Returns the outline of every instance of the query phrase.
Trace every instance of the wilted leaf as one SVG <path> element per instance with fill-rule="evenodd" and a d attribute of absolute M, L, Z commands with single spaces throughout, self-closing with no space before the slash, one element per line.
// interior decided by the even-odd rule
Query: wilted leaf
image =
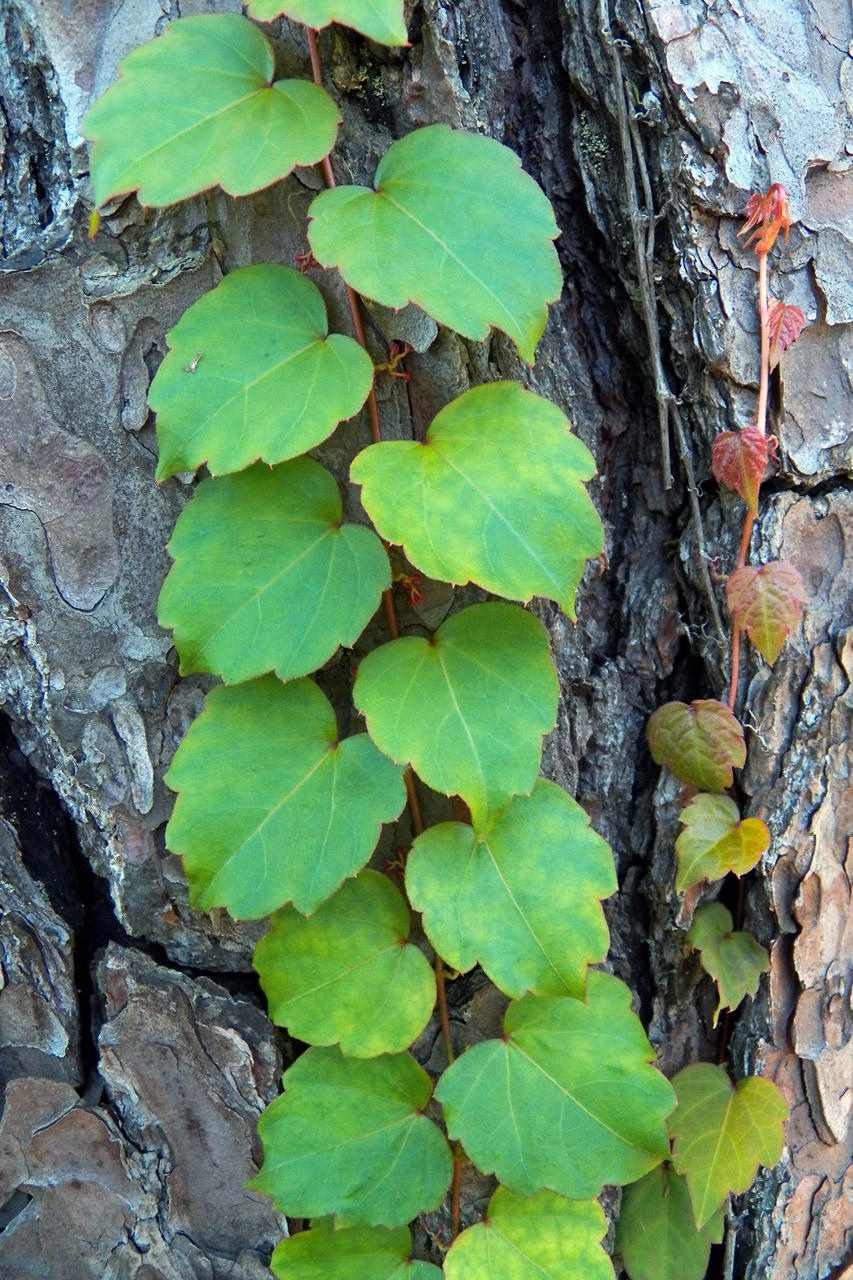
<path fill-rule="evenodd" d="M 797 340 L 805 325 L 805 317 L 801 309 L 770 296 L 768 300 L 768 320 L 770 332 L 770 370 L 775 369 L 783 353 Z"/>
<path fill-rule="evenodd" d="M 479 838 L 469 826 L 449 822 L 431 828 L 417 838 L 407 863 L 406 884 L 411 903 L 423 916 L 424 930 L 436 949 L 452 967 L 465 972 L 478 962 L 501 990 L 517 998 L 529 990 L 538 995 L 586 996 L 586 965 L 604 959 L 610 938 L 599 901 L 617 890 L 612 854 L 606 842 L 589 828 L 588 815 L 556 784 L 539 779 L 530 797 L 518 796 Z"/>
<path fill-rule="evenodd" d="M 355 1228 L 335 1230 L 328 1219 L 313 1223 L 310 1230 L 300 1232 L 280 1242 L 274 1250 L 270 1266 L 275 1276 L 282 1280 L 442 1280 L 442 1271 L 428 1263 L 411 1260 L 412 1243 L 409 1230 L 404 1226 L 390 1231 L 383 1228 Z"/>
<path fill-rule="evenodd" d="M 649 719 L 646 730 L 650 751 L 656 763 L 667 766 L 677 778 L 702 791 L 720 792 L 733 784 L 732 767 L 743 767 L 747 755 L 742 727 L 727 706 L 716 700 L 695 700 L 689 705 L 679 702 L 664 703 Z"/>
<path fill-rule="evenodd" d="M 467 1154 L 483 1172 L 494 1172 L 502 1183 L 523 1196 L 545 1187 L 576 1200 L 598 1196 L 603 1184 L 633 1182 L 670 1154 L 663 1120 L 674 1104 L 671 1086 L 649 1063 L 655 1056 L 632 1009 L 629 989 L 608 974 L 592 970 L 588 976 L 588 1004 L 573 999 L 528 996 L 508 1006 L 502 1040 L 487 1040 L 469 1049 L 444 1073 L 435 1094 L 444 1107 L 449 1135 L 460 1139 Z"/>
<path fill-rule="evenodd" d="M 500 1186 L 490 1201 L 485 1220 L 470 1227 L 459 1235 L 445 1259 L 444 1274 L 448 1280 L 613 1280 L 613 1266 L 600 1243 L 608 1227 L 601 1206 L 594 1201 L 571 1201 L 546 1190 L 530 1198 L 518 1196 Z"/>
<path fill-rule="evenodd" d="M 685 828 L 676 841 L 679 864 L 677 888 L 680 893 L 704 879 L 714 881 L 731 871 L 740 877 L 753 868 L 770 844 L 770 834 L 764 822 L 755 818 L 741 819 L 736 805 L 729 797 L 699 793 L 679 817 Z"/>
<path fill-rule="evenodd" d="M 207 463 L 213 475 L 241 470 L 260 458 L 271 465 L 305 453 L 330 435 L 339 422 L 358 413 L 373 382 L 373 365 L 363 349 L 351 337 L 329 335 L 325 303 L 316 285 L 293 269 L 277 265 L 256 265 L 230 272 L 217 287 L 191 306 L 166 337 L 171 349 L 157 372 L 149 392 L 149 406 L 156 412 L 159 449 L 158 480 Z"/>
<path fill-rule="evenodd" d="M 361 526 L 341 524 L 341 497 L 334 478 L 311 458 L 299 457 L 270 470 L 261 463 L 247 471 L 202 482 L 180 516 L 167 548 L 175 561 L 157 602 L 160 625 L 173 629 L 183 672 L 209 671 L 229 682 L 240 681 L 274 670 L 283 680 L 308 674 L 329 660 L 339 645 L 352 645 L 367 625 L 391 580 L 388 556 L 374 532 Z"/>
<path fill-rule="evenodd" d="M 402 0 L 249 0 L 248 8 L 250 16 L 261 21 L 269 21 L 284 13 L 292 20 L 319 30 L 333 22 L 352 28 L 378 43 L 389 45 L 404 45 L 408 42 Z"/>
<path fill-rule="evenodd" d="M 556 718 L 558 687 L 547 634 L 542 624 L 519 607 L 499 602 L 472 606 L 451 616 L 430 640 L 406 636 L 372 651 L 360 666 L 354 689 L 354 702 L 366 718 L 369 733 L 382 751 L 396 762 L 409 762 L 428 786 L 450 795 L 458 794 L 468 803 L 478 827 L 488 815 L 504 809 L 514 794 L 531 792 L 539 769 L 542 735 L 553 727 Z"/>
<path fill-rule="evenodd" d="M 273 1198 L 275 1208 L 289 1216 L 303 1217 L 336 1215 L 336 1226 L 403 1226 L 420 1213 L 436 1209 L 449 1185 L 453 1165 L 448 1144 L 439 1129 L 422 1114 L 432 1093 L 428 1076 L 407 1053 L 368 1059 L 345 1058 L 337 1048 L 309 1048 L 283 1075 L 284 1092 L 262 1113 L 257 1128 L 264 1147 L 264 1166 L 248 1186 Z"/>
<path fill-rule="evenodd" d="M 339 1044 L 344 1055 L 366 1058 L 405 1049 L 425 1027 L 435 1003 L 435 980 L 429 963 L 417 947 L 407 943 L 411 913 L 396 887 L 379 873 L 365 869 L 355 880 L 349 880 L 308 919 L 290 906 L 272 916 L 272 929 L 255 947 L 254 964 L 266 997 L 271 1021 L 286 1028 L 291 1037 L 316 1045 Z"/>
<path fill-rule="evenodd" d="M 429 577 L 461 584 L 469 580 L 504 598 L 527 601 L 533 594 L 553 598 L 573 618 L 575 593 L 587 560 L 603 550 L 603 527 L 582 482 L 595 474 L 594 460 L 584 445 L 570 433 L 568 421 L 558 407 L 510 382 L 497 382 L 471 389 L 440 411 L 430 427 L 424 442 L 391 441 L 369 446 L 354 461 L 350 478 L 364 486 L 362 500 L 381 537 L 403 546 L 409 561 Z"/>
<path fill-rule="evenodd" d="M 772 561 L 759 567 L 745 566 L 735 571 L 726 584 L 727 604 L 737 629 L 746 633 L 768 663 L 772 666 L 787 636 L 798 623 L 800 603 L 805 603 L 806 593 L 802 577 L 794 566 L 784 561 Z"/>
<path fill-rule="evenodd" d="M 712 471 L 719 483 L 740 495 L 753 515 L 758 517 L 758 494 L 767 464 L 773 439 L 765 435 L 758 427 L 750 426 L 736 432 L 724 431 L 717 436 L 712 443 Z"/>
<path fill-rule="evenodd" d="M 183 856 L 193 904 L 204 910 L 224 905 L 235 918 L 261 918 L 290 900 L 304 913 L 314 911 L 344 880 L 364 867 L 377 842 L 381 823 L 395 820 L 404 806 L 405 792 L 400 770 L 378 752 L 365 733 L 339 742 L 334 712 L 327 699 L 309 679 L 283 684 L 270 676 L 240 685 L 214 688 L 178 750 L 166 778 L 167 785 L 180 792 L 166 835 L 168 848 Z"/>
<path fill-rule="evenodd" d="M 730 1192 L 742 1193 L 752 1185 L 759 1163 L 769 1167 L 779 1161 L 784 1141 L 783 1125 L 788 1113 L 786 1103 L 773 1083 L 759 1077 L 748 1077 L 734 1085 L 721 1067 L 698 1063 L 679 1072 L 672 1081 L 679 1104 L 669 1121 L 669 1132 L 674 1141 L 674 1160 L 677 1171 L 686 1176 L 697 1225 L 703 1228 Z"/>
<path fill-rule="evenodd" d="M 700 1231 L 696 1226 L 686 1181 L 667 1163 L 651 1171 L 641 1180 L 623 1189 L 614 1249 L 620 1254 L 631 1280 L 701 1280 L 705 1277 L 711 1245 L 722 1241 L 724 1225 L 723 1211 L 718 1209 Z"/>
<path fill-rule="evenodd" d="M 714 1026 L 722 1008 L 736 1009 L 746 995 L 754 996 L 758 988 L 760 975 L 769 968 L 769 956 L 749 932 L 733 930 L 732 914 L 720 903 L 711 903 L 701 907 L 696 911 L 688 936 L 692 945 L 700 951 L 704 968 L 718 984 L 719 1000 L 714 1019 Z"/>
<path fill-rule="evenodd" d="M 524 358 L 530 363 L 547 319 L 547 304 L 559 298 L 562 276 L 552 240 L 559 234 L 550 204 L 533 179 L 523 172 L 514 153 L 493 139 L 436 125 L 414 131 L 391 145 L 376 170 L 375 189 L 342 185 L 319 195 L 310 207 L 309 241 L 316 258 L 326 267 L 337 266 L 352 289 L 396 310 L 412 301 L 441 323 L 472 339 L 485 339 L 491 324 L 512 337 Z M 500 199 L 483 199 L 484 191 L 500 192 Z"/>
<path fill-rule="evenodd" d="M 231 195 L 245 195 L 288 175 L 296 165 L 313 165 L 333 148 L 340 116 L 334 103 L 323 89 L 304 79 L 274 81 L 274 52 L 267 38 L 240 14 L 222 13 L 177 19 L 169 24 L 164 34 L 131 52 L 120 64 L 120 78 L 92 107 L 81 126 L 84 136 L 95 142 L 91 158 L 91 178 L 97 206 L 113 197 L 136 190 L 143 205 L 169 205 L 218 184 Z"/>

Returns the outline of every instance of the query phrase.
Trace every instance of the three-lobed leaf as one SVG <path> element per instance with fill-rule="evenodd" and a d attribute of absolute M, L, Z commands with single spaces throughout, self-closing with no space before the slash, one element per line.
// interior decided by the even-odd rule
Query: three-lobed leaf
<path fill-rule="evenodd" d="M 306 80 L 274 80 L 274 52 L 268 40 L 251 22 L 235 13 L 183 17 L 170 23 L 163 35 L 134 50 L 120 63 L 120 78 L 92 107 L 82 124 L 83 135 L 94 142 L 90 171 L 96 206 L 113 197 L 136 191 L 142 205 L 167 206 L 218 184 L 231 195 L 245 195 L 285 177 L 296 165 L 312 165 L 326 156 L 334 145 L 340 115 L 325 90 Z"/>
<path fill-rule="evenodd" d="M 352 695 L 377 746 L 396 762 L 408 762 L 428 786 L 450 795 L 458 794 L 467 802 L 477 826 L 507 805 L 514 794 L 531 792 L 539 769 L 542 735 L 552 728 L 556 718 L 558 686 L 545 627 L 522 608 L 502 603 L 477 604 L 451 616 L 429 641 L 416 636 L 397 639 L 373 651 L 360 665 Z"/>
<path fill-rule="evenodd" d="M 272 1271 L 279 1280 L 441 1280 L 442 1271 L 428 1263 L 411 1260 L 412 1244 L 409 1230 L 404 1227 L 389 1230 L 381 1228 L 347 1228 L 335 1231 L 329 1219 L 313 1223 L 310 1230 L 300 1232 L 280 1242 L 274 1250 L 270 1265 Z"/>
<path fill-rule="evenodd" d="M 793 565 L 785 561 L 771 561 L 759 567 L 743 566 L 735 571 L 728 580 L 726 586 L 727 604 L 737 630 L 744 631 L 768 663 L 772 666 L 787 636 L 798 625 L 799 605 L 807 600 L 802 576 Z"/>
<path fill-rule="evenodd" d="M 329 334 L 325 303 L 317 287 L 301 273 L 282 265 L 255 265 L 230 272 L 218 286 L 191 306 L 167 336 L 170 350 L 153 380 L 148 399 L 157 416 L 159 455 L 157 480 L 207 464 L 213 475 L 241 470 L 259 459 L 272 464 L 296 457 L 328 438 L 339 422 L 353 416 L 362 407 L 373 381 L 373 365 L 364 350 L 350 337 Z"/>
<path fill-rule="evenodd" d="M 675 846 L 679 862 L 677 888 L 680 893 L 703 880 L 715 881 L 731 871 L 738 876 L 744 875 L 755 866 L 770 844 L 770 834 L 764 822 L 755 818 L 741 819 L 737 805 L 727 796 L 699 793 L 683 811 L 679 820 L 686 826 L 677 839 Z"/>
<path fill-rule="evenodd" d="M 275 1208 L 293 1217 L 335 1216 L 337 1226 L 402 1226 L 422 1212 L 436 1209 L 450 1183 L 452 1164 L 448 1143 L 438 1128 L 422 1114 L 432 1092 L 428 1076 L 408 1054 L 402 1053 L 370 1059 L 345 1058 L 337 1048 L 310 1048 L 283 1075 L 284 1092 L 262 1114 L 257 1128 L 264 1147 L 264 1163 L 250 1187 L 273 1197 Z"/>
<path fill-rule="evenodd" d="M 786 1103 L 774 1083 L 759 1077 L 748 1077 L 733 1085 L 726 1072 L 720 1067 L 705 1063 L 685 1068 L 672 1081 L 679 1104 L 670 1118 L 668 1128 L 674 1142 L 673 1153 L 676 1171 L 686 1177 L 697 1226 L 703 1228 L 731 1191 L 738 1194 L 747 1190 L 753 1181 L 759 1164 L 773 1166 L 780 1157 L 784 1141 L 783 1125 L 787 1115 Z"/>
<path fill-rule="evenodd" d="M 374 189 L 342 185 L 320 194 L 310 206 L 309 240 L 314 255 L 323 266 L 337 266 L 352 289 L 396 310 L 413 301 L 439 322 L 472 339 L 483 340 L 492 325 L 508 334 L 530 364 L 547 319 L 547 304 L 559 298 L 562 274 L 552 241 L 559 233 L 550 203 L 535 182 L 521 170 L 516 154 L 492 139 L 435 125 L 417 130 L 392 144 L 377 167 Z"/>
<path fill-rule="evenodd" d="M 241 685 L 216 687 L 179 748 L 165 780 L 179 794 L 166 833 L 168 848 L 183 856 L 192 902 L 203 910 L 224 905 L 235 918 L 261 918 L 291 900 L 301 912 L 312 912 L 347 878 L 363 868 L 377 843 L 381 823 L 395 820 L 404 806 L 405 792 L 400 770 L 378 751 L 365 733 L 339 741 L 333 707 L 308 678 L 283 685 L 270 675 Z"/>
<path fill-rule="evenodd" d="M 600 1243 L 608 1227 L 601 1206 L 594 1201 L 571 1201 L 546 1190 L 530 1198 L 516 1195 L 500 1186 L 490 1200 L 485 1220 L 468 1228 L 459 1235 L 445 1259 L 444 1272 L 447 1280 L 613 1280 L 613 1266 Z"/>
<path fill-rule="evenodd" d="M 595 970 L 588 975 L 588 1004 L 571 998 L 527 997 L 508 1006 L 502 1040 L 488 1040 L 468 1049 L 445 1073 L 436 1090 L 451 1138 L 459 1138 L 467 1154 L 483 1172 L 494 1172 L 502 1183 L 522 1196 L 546 1188 L 575 1200 L 598 1196 L 604 1183 L 626 1183 L 638 1178 L 670 1154 L 663 1121 L 675 1103 L 669 1082 L 648 1063 L 655 1057 L 640 1023 L 631 1010 L 629 988 L 609 975 Z"/>
<path fill-rule="evenodd" d="M 754 996 L 757 990 L 761 974 L 769 969 L 769 958 L 766 951 L 749 932 L 734 930 L 731 913 L 720 902 L 702 905 L 696 912 L 688 936 L 689 941 L 700 951 L 704 968 L 718 984 L 719 1000 L 714 1017 L 714 1026 L 722 1008 L 736 1009 L 746 995 Z"/>
<path fill-rule="evenodd" d="M 383 545 L 369 528 L 343 524 L 340 493 L 332 475 L 310 458 L 299 457 L 270 470 L 261 463 L 244 472 L 203 481 L 180 516 L 167 548 L 175 561 L 161 591 L 157 610 L 161 626 L 173 629 L 183 673 L 207 670 L 229 681 L 242 681 L 274 670 L 283 679 L 304 676 L 328 660 L 340 644 L 353 645 L 379 605 L 383 590 L 390 586 L 390 566 Z"/>
<path fill-rule="evenodd" d="M 758 493 L 768 461 L 769 450 L 776 438 L 766 436 L 757 426 L 749 426 L 736 432 L 724 431 L 717 436 L 712 443 L 712 468 L 715 478 L 725 487 L 738 493 L 754 516 L 758 517 Z"/>
<path fill-rule="evenodd" d="M 723 1209 L 716 1210 L 701 1229 L 697 1229 L 686 1181 L 668 1164 L 662 1164 L 623 1190 L 614 1248 L 620 1254 L 631 1280 L 704 1280 L 712 1244 L 722 1241 L 724 1225 Z"/>
<path fill-rule="evenodd" d="M 394 46 L 407 44 L 407 33 L 402 0 L 249 0 L 248 9 L 251 18 L 262 21 L 270 21 L 283 13 L 292 20 L 319 30 L 333 22 L 352 28 L 376 42 Z"/>
<path fill-rule="evenodd" d="M 702 791 L 721 792 L 733 784 L 733 767 L 741 768 L 747 758 L 743 729 L 729 708 L 718 700 L 695 700 L 689 705 L 679 702 L 664 703 L 649 719 L 646 730 L 650 751 L 657 765 L 666 765 L 678 779 Z"/>
<path fill-rule="evenodd" d="M 297 1039 L 320 1046 L 339 1043 L 344 1055 L 368 1058 L 405 1049 L 423 1030 L 435 1004 L 435 979 L 429 963 L 417 947 L 407 942 L 411 916 L 401 894 L 386 877 L 368 869 L 348 881 L 309 918 L 288 906 L 273 915 L 270 932 L 256 945 L 253 963 L 267 999 L 270 1019 Z"/>
<path fill-rule="evenodd" d="M 606 842 L 589 828 L 589 817 L 561 788 L 540 778 L 530 797 L 520 796 L 479 836 L 468 826 L 451 822 L 434 826 L 417 838 L 407 863 L 406 885 L 411 904 L 422 913 L 425 933 L 446 962 L 463 972 L 478 962 L 499 988 L 515 998 L 524 994 L 586 996 L 586 965 L 604 959 L 610 938 L 599 900 L 617 891 L 612 854 Z"/>
<path fill-rule="evenodd" d="M 770 336 L 769 366 L 771 371 L 778 365 L 782 354 L 797 340 L 805 325 L 805 317 L 801 309 L 794 305 L 785 303 L 771 295 L 768 299 L 768 321 Z"/>
<path fill-rule="evenodd" d="M 363 486 L 362 501 L 382 538 L 402 545 L 410 562 L 430 577 L 457 583 L 472 581 L 502 597 L 525 601 L 535 594 L 553 599 L 574 619 L 574 596 L 587 560 L 603 550 L 603 527 L 582 482 L 595 474 L 595 462 L 586 447 L 570 433 L 568 420 L 555 405 L 509 381 L 472 388 L 439 412 L 422 442 L 390 441 L 370 446 L 353 461 L 350 478 Z"/>

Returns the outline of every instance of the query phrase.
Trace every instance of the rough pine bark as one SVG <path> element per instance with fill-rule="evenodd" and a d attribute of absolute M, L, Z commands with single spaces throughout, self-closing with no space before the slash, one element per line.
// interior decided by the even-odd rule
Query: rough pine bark
<path fill-rule="evenodd" d="M 367 182 L 389 141 L 418 125 L 441 122 L 490 134 L 515 149 L 556 207 L 566 287 L 529 371 L 502 339 L 467 344 L 413 312 L 372 314 L 369 333 L 380 361 L 391 337 L 411 342 L 410 383 L 379 382 L 385 434 L 417 435 L 445 400 L 494 373 L 516 377 L 560 403 L 598 460 L 594 496 L 607 528 L 607 555 L 585 575 L 576 627 L 548 603 L 537 606 L 551 633 L 562 689 L 558 727 L 546 744 L 544 771 L 575 794 L 614 849 L 622 891 L 609 905 L 612 968 L 630 984 L 665 1071 L 717 1055 L 713 993 L 684 937 L 699 898 L 674 893 L 678 787 L 652 765 L 642 737 L 647 716 L 666 699 L 724 695 L 729 657 L 722 580 L 735 560 L 743 508 L 712 481 L 709 444 L 717 432 L 751 422 L 757 391 L 756 259 L 735 239 L 747 195 L 779 181 L 788 189 L 795 228 L 772 258 L 772 291 L 803 309 L 810 324 L 773 379 L 770 416 L 780 444 L 753 547 L 754 562 L 784 557 L 801 569 L 809 593 L 805 621 L 771 670 L 750 654 L 740 683 L 751 752 L 740 782 L 745 810 L 769 823 L 774 845 L 745 885 L 744 921 L 772 951 L 771 973 L 729 1025 L 729 1064 L 776 1080 L 792 1107 L 784 1158 L 734 1205 L 709 1274 L 799 1280 L 853 1275 L 851 836 L 850 738 L 853 661 L 853 59 L 853 18 L 847 0 L 690 0 L 672 5 L 649 0 L 418 0 L 409 7 L 411 47 L 389 52 L 336 28 L 319 40 L 328 83 L 345 119 L 335 163 L 342 178 Z M 94 0 L 81 9 L 61 0 L 5 0 L 0 18 L 0 687 L 4 704 L 0 844 L 0 1071 L 6 1094 L 0 1129 L 0 1274 L 65 1280 L 248 1280 L 260 1276 L 285 1223 L 242 1186 L 260 1158 L 253 1125 L 293 1048 L 269 1026 L 251 971 L 251 948 L 261 929 L 191 911 L 179 862 L 163 846 L 170 801 L 162 775 L 204 696 L 205 680 L 178 680 L 170 636 L 156 626 L 155 600 L 169 563 L 164 547 L 191 485 L 178 479 L 154 485 L 156 438 L 145 398 L 172 323 L 227 270 L 255 261 L 291 262 L 305 249 L 304 212 L 320 180 L 311 170 L 236 203 L 216 191 L 162 212 L 116 201 L 89 242 L 88 152 L 78 129 L 86 108 L 113 80 L 119 59 L 179 16 L 240 6 L 227 0 Z M 459 1047 L 494 1032 L 503 998 L 476 972 L 449 988 Z M 282 71 L 307 75 L 306 43 L 285 19 L 272 25 Z M 437 585 L 414 613 L 399 601 L 405 626 L 438 625 L 449 601 Z M 341 476 L 367 429 L 356 420 L 324 452 Z M 419 1250 L 438 1261 L 448 1206 L 421 1224 Z M 425 1066 L 442 1069 L 440 1035 L 432 1025 L 415 1048 Z M 469 1176 L 463 1217 L 481 1213 L 489 1187 Z M 338 328 L 348 325 L 338 286 L 318 276 Z M 345 659 L 324 674 L 330 688 L 347 683 Z"/>

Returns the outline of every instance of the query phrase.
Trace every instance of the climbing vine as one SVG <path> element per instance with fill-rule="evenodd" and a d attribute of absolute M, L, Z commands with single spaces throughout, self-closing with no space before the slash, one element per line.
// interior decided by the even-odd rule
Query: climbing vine
<path fill-rule="evenodd" d="M 406 40 L 401 0 L 250 0 L 251 17 L 305 22 L 313 79 L 274 79 L 273 47 L 256 24 L 233 13 L 179 19 L 123 61 L 120 78 L 87 115 L 95 206 L 134 191 L 144 205 L 168 205 L 217 184 L 236 197 L 260 189 L 301 166 L 319 165 L 327 185 L 308 210 L 311 260 L 343 277 L 355 335 L 330 334 L 323 296 L 304 273 L 276 262 L 234 270 L 179 320 L 149 394 L 160 441 L 157 480 L 207 467 L 168 544 L 174 562 L 159 599 L 159 621 L 173 631 L 182 671 L 221 676 L 177 753 L 166 782 L 178 794 L 166 841 L 183 859 L 194 905 L 271 921 L 254 957 L 272 1020 L 309 1046 L 283 1076 L 284 1090 L 259 1120 L 265 1161 L 253 1185 L 284 1213 L 313 1223 L 275 1249 L 273 1271 L 292 1280 L 331 1274 L 354 1280 L 440 1276 L 437 1267 L 412 1259 L 408 1224 L 452 1194 L 455 1239 L 443 1266 L 449 1280 L 612 1276 L 598 1196 L 605 1184 L 626 1184 L 617 1245 L 634 1280 L 702 1277 L 729 1192 L 742 1192 L 781 1153 L 785 1105 L 772 1084 L 757 1077 L 733 1083 L 721 1067 L 699 1063 L 665 1080 L 622 982 L 598 969 L 609 948 L 601 902 L 617 890 L 612 853 L 565 790 L 538 777 L 543 736 L 555 726 L 558 686 L 546 629 L 524 606 L 535 595 L 555 600 L 570 617 L 585 564 L 603 551 L 603 529 L 585 488 L 595 464 L 558 407 L 509 381 L 477 386 L 441 408 L 422 441 L 384 441 L 362 326 L 360 295 L 393 309 L 414 302 L 436 321 L 475 341 L 500 328 L 530 363 L 561 283 L 551 205 L 508 148 L 482 136 L 430 125 L 391 144 L 369 188 L 336 184 L 331 158 L 340 116 L 323 86 L 314 30 L 336 20 L 383 44 Z M 716 442 L 714 470 L 749 506 L 740 561 L 726 588 L 735 631 L 730 704 L 707 700 L 661 707 L 648 728 L 653 756 L 695 790 L 683 814 L 678 889 L 749 869 L 768 845 L 766 829 L 725 795 L 745 757 L 744 733 L 734 717 L 740 632 L 745 632 L 771 663 L 795 618 L 802 585 L 791 565 L 746 566 L 745 558 L 770 442 L 763 417 L 770 363 L 795 335 L 796 315 L 766 297 L 766 255 L 788 214 L 777 190 L 750 210 L 761 266 L 763 409 L 755 426 Z M 690 935 L 728 1008 L 755 989 L 765 954 L 718 903 L 697 911 Z M 454 1056 L 444 989 L 446 965 L 463 972 L 478 963 L 510 1001 L 502 1035 Z M 433 635 L 399 635 L 391 578 L 413 589 L 416 573 L 502 598 L 455 608 Z M 360 661 L 351 696 L 367 730 L 340 737 L 334 708 L 311 677 L 342 646 L 353 648 L 381 606 L 390 637 Z M 373 441 L 351 463 L 372 528 L 344 521 L 337 481 L 308 453 L 366 406 Z M 401 884 L 368 866 L 381 832 L 409 806 L 414 839 Z M 500 1179 L 485 1220 L 459 1232 L 459 1175 L 466 1159 Z M 447 1137 L 439 1123 L 432 1082 L 408 1051 L 438 1006 L 448 1064 L 435 1089 Z M 456 800 L 453 820 L 423 829 L 418 791 L 425 786 Z M 435 964 L 410 940 L 412 910 L 419 912 Z M 402 548 L 413 572 L 392 574 L 389 545 Z"/>

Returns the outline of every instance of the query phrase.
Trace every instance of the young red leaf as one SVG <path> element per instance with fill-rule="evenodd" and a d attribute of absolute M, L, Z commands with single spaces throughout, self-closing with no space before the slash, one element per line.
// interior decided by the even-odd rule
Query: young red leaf
<path fill-rule="evenodd" d="M 796 341 L 805 325 L 805 317 L 801 309 L 770 296 L 768 303 L 768 318 L 770 333 L 770 370 L 774 369 L 778 364 L 782 353 Z"/>
<path fill-rule="evenodd" d="M 764 822 L 756 818 L 740 819 L 738 808 L 732 800 L 725 796 L 700 793 L 684 810 L 680 819 L 685 828 L 676 841 L 679 864 L 676 888 L 681 893 L 702 880 L 715 881 L 730 871 L 741 877 L 753 868 L 770 843 L 770 834 Z"/>
<path fill-rule="evenodd" d="M 737 629 L 746 633 L 768 663 L 772 666 L 788 634 L 797 625 L 800 603 L 806 602 L 805 587 L 801 576 L 794 566 L 784 561 L 772 561 L 760 567 L 745 566 L 735 571 L 726 584 L 727 605 Z"/>
<path fill-rule="evenodd" d="M 732 767 L 743 767 L 747 755 L 742 727 L 728 707 L 716 700 L 694 700 L 689 706 L 678 701 L 663 705 L 650 717 L 646 730 L 650 751 L 656 763 L 666 765 L 676 777 L 701 791 L 722 792 L 733 783 Z"/>
<path fill-rule="evenodd" d="M 765 195 L 753 194 L 749 199 L 746 206 L 747 221 L 738 236 L 753 232 L 745 243 L 754 245 L 755 253 L 766 254 L 772 246 L 780 230 L 784 231 L 786 244 L 790 225 L 790 218 L 787 201 L 787 193 L 780 184 L 773 184 Z"/>
<path fill-rule="evenodd" d="M 737 432 L 727 431 L 720 433 L 712 443 L 712 471 L 719 483 L 740 495 L 753 515 L 758 516 L 758 493 L 767 463 L 769 450 L 773 437 L 766 436 L 755 426 L 749 426 Z"/>

